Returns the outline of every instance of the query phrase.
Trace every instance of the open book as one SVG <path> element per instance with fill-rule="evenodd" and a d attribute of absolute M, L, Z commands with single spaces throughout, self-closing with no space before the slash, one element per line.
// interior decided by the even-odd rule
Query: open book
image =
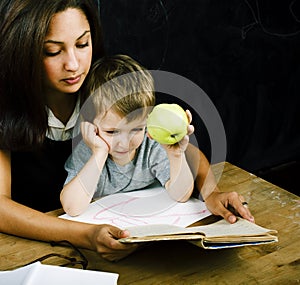
<path fill-rule="evenodd" d="M 99 224 L 110 224 L 120 228 L 129 230 L 131 237 L 119 240 L 124 243 L 143 242 L 166 240 L 188 240 L 199 246 L 206 248 L 219 248 L 234 247 L 275 242 L 277 242 L 276 231 L 263 228 L 240 218 L 236 223 L 230 224 L 224 220 L 206 225 L 194 227 L 187 227 L 197 222 L 210 217 L 211 215 L 204 202 L 195 198 L 190 198 L 187 202 L 183 203 L 176 202 L 170 198 L 164 188 L 160 187 L 147 188 L 149 189 L 125 193 L 120 193 L 107 196 L 100 199 L 90 204 L 87 211 L 76 217 L 71 217 L 66 214 L 60 216 L 61 218 L 90 223 Z"/>
<path fill-rule="evenodd" d="M 207 249 L 213 249 L 237 247 L 270 243 L 278 241 L 277 235 L 277 231 L 268 229 L 252 223 L 239 217 L 237 222 L 233 224 L 228 223 L 227 221 L 223 219 L 212 224 L 190 227 L 185 228 L 171 225 L 162 224 L 143 226 L 128 227 L 131 236 L 126 238 L 120 239 L 120 242 L 127 243 L 145 242 L 167 240 L 187 240 L 200 247 Z"/>

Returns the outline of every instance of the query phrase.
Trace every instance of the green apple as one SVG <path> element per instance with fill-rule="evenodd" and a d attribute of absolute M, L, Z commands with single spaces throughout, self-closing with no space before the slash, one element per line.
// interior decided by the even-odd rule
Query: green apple
<path fill-rule="evenodd" d="M 147 130 L 150 137 L 158 142 L 162 144 L 166 144 L 171 145 L 176 143 L 180 141 L 187 133 L 188 119 L 185 111 L 179 105 L 175 104 L 168 104 L 160 104 L 154 107 L 152 111 L 148 116 L 147 121 Z"/>

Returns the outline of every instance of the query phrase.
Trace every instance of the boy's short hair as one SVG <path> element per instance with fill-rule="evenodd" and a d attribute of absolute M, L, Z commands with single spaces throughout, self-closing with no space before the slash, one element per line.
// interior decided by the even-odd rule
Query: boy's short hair
<path fill-rule="evenodd" d="M 94 115 L 104 114 L 110 109 L 111 109 L 120 115 L 126 117 L 129 121 L 139 117 L 147 115 L 152 109 L 155 104 L 154 82 L 150 72 L 130 57 L 125 55 L 114 55 L 110 56 L 105 56 L 94 63 L 86 80 L 86 83 L 83 87 L 83 92 L 88 92 L 91 96 L 92 103 L 94 108 Z"/>

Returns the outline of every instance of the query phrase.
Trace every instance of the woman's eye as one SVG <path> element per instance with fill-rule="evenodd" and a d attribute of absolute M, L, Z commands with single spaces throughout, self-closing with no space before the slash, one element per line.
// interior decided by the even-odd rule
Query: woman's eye
<path fill-rule="evenodd" d="M 89 46 L 89 43 L 87 42 L 83 44 L 77 44 L 77 47 L 80 48 L 84 48 Z"/>
<path fill-rule="evenodd" d="M 46 56 L 53 57 L 59 54 L 60 54 L 61 51 L 53 52 L 45 51 L 44 53 Z"/>

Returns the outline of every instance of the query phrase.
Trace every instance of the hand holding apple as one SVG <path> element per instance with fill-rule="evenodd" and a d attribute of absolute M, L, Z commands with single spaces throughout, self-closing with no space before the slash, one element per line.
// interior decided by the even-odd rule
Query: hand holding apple
<path fill-rule="evenodd" d="M 149 115 L 147 121 L 147 130 L 150 137 L 160 143 L 170 145 L 174 144 L 182 140 L 187 133 L 187 128 L 189 124 L 189 120 L 186 113 L 179 105 L 175 104 L 160 104 L 154 107 L 152 111 Z"/>

